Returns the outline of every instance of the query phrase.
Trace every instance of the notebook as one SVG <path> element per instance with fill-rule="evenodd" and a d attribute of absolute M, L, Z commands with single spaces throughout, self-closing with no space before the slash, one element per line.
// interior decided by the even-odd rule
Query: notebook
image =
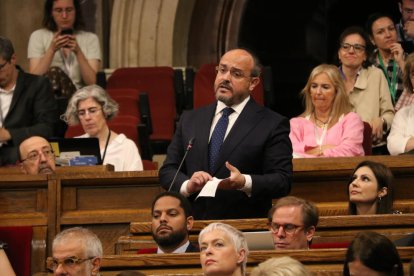
<path fill-rule="evenodd" d="M 270 231 L 260 231 L 256 232 L 243 232 L 247 242 L 249 250 L 273 250 L 275 249 L 274 245 L 274 241 L 272 235 Z"/>
<path fill-rule="evenodd" d="M 98 138 L 50 138 L 49 141 L 55 153 L 56 157 L 60 157 L 64 153 L 77 152 L 81 154 L 79 155 L 86 156 L 94 156 L 97 158 L 98 164 L 101 164 L 102 162 L 100 153 L 99 142 Z"/>

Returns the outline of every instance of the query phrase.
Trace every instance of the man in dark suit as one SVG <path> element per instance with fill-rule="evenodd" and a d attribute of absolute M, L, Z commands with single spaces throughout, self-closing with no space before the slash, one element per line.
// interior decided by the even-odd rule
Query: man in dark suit
<path fill-rule="evenodd" d="M 47 138 L 53 136 L 53 127 L 57 117 L 56 103 L 49 82 L 46 78 L 25 73 L 20 67 L 16 66 L 16 56 L 11 41 L 4 37 L 0 37 L 0 165 L 15 164 L 19 158 L 18 145 L 25 139 L 31 136 L 41 136 Z"/>
<path fill-rule="evenodd" d="M 198 247 L 193 245 L 189 240 L 189 232 L 192 228 L 194 220 L 192 214 L 191 204 L 188 201 L 183 195 L 173 192 L 165 192 L 157 195 L 152 204 L 152 222 L 151 227 L 152 231 L 152 235 L 159 248 L 140 249 L 137 254 L 162 253 L 175 253 L 198 252 Z"/>
<path fill-rule="evenodd" d="M 194 219 L 219 219 L 265 217 L 272 204 L 272 198 L 282 197 L 290 193 L 292 168 L 292 148 L 289 136 L 290 127 L 288 119 L 274 112 L 255 103 L 249 94 L 260 81 L 260 65 L 257 59 L 249 51 L 241 49 L 234 49 L 223 55 L 217 68 L 217 74 L 214 86 L 217 103 L 195 110 L 183 113 L 173 139 L 168 149 L 167 157 L 160 171 L 160 182 L 164 188 L 179 192 L 189 198 L 193 206 Z M 221 182 L 214 197 L 196 197 L 207 182 L 214 177 L 227 180 Z M 187 149 L 190 140 L 194 141 L 183 165 L 173 183 L 174 176 Z M 222 132 L 224 139 L 217 152 L 216 132 Z M 227 117 L 228 125 L 224 132 L 222 128 L 222 118 Z"/>

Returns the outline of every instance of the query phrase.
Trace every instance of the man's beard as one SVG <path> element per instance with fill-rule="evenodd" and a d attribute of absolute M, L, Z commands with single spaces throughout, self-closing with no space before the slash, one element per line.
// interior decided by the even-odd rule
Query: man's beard
<path fill-rule="evenodd" d="M 159 235 L 153 233 L 152 235 L 154 240 L 155 240 L 159 247 L 163 248 L 170 248 L 178 246 L 185 239 L 187 235 L 186 231 L 183 228 L 179 230 L 171 232 L 169 235 L 163 235 L 159 236 Z"/>

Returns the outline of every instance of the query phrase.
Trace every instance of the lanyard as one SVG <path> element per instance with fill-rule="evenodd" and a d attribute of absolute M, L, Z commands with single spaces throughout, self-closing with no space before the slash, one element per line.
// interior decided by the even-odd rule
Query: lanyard
<path fill-rule="evenodd" d="M 383 71 L 387 80 L 393 103 L 395 103 L 396 83 L 396 77 L 397 73 L 396 62 L 397 61 L 393 60 L 393 68 L 392 75 L 392 79 L 391 81 L 388 75 L 387 70 L 387 69 L 384 65 L 382 58 L 379 52 L 378 53 L 378 57 L 380 64 L 381 68 Z"/>
<path fill-rule="evenodd" d="M 107 149 L 111 135 L 111 130 L 108 128 L 109 133 L 108 134 L 105 146 L 104 152 L 102 158 L 102 164 L 103 164 L 106 154 Z"/>

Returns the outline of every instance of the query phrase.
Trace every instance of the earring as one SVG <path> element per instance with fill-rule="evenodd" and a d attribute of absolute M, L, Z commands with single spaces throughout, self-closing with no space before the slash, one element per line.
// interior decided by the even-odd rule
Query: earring
<path fill-rule="evenodd" d="M 378 199 L 381 203 L 382 197 L 381 196 L 378 196 Z"/>

